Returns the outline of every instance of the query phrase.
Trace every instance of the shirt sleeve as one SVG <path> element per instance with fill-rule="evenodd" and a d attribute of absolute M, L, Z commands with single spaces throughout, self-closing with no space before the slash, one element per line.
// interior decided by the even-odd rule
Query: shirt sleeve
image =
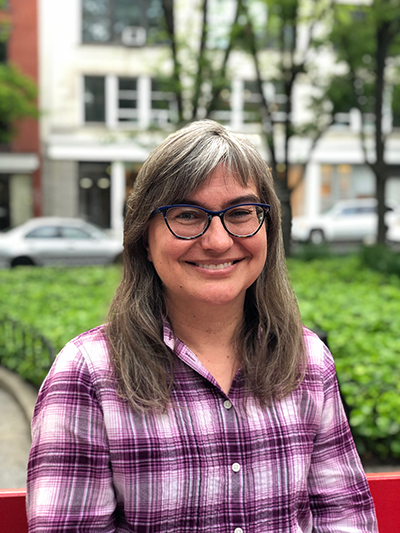
<path fill-rule="evenodd" d="M 325 344 L 323 350 L 323 362 L 321 370 L 324 393 L 324 401 L 320 421 L 319 429 L 315 439 L 310 468 L 308 488 L 313 519 L 313 533 L 378 533 L 374 507 L 367 480 L 357 452 L 345 414 L 340 396 L 333 359 Z"/>
<path fill-rule="evenodd" d="M 58 356 L 40 391 L 32 422 L 32 446 L 28 466 L 27 493 L 27 514 L 30 533 L 65 532 L 115 532 L 115 500 L 107 439 L 101 407 L 98 401 L 94 384 L 86 363 L 79 348 L 70 343 Z"/>

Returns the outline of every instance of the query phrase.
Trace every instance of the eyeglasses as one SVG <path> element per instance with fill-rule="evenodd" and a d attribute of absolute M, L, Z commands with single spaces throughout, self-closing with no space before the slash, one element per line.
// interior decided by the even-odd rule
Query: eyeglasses
<path fill-rule="evenodd" d="M 219 217 L 225 229 L 231 236 L 244 238 L 253 236 L 259 231 L 270 209 L 270 205 L 258 203 L 245 203 L 232 206 L 220 211 L 213 211 L 197 206 L 183 204 L 163 206 L 155 210 L 153 214 L 160 213 L 162 214 L 167 226 L 173 235 L 178 238 L 187 240 L 194 239 L 203 235 L 208 228 L 214 216 Z"/>

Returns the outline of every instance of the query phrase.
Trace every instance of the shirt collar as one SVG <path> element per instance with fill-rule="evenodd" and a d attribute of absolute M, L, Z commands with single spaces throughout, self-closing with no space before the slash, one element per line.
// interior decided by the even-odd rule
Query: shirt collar
<path fill-rule="evenodd" d="M 163 324 L 163 338 L 164 342 L 185 365 L 186 365 L 202 376 L 219 389 L 221 390 L 217 382 L 210 372 L 205 368 L 198 358 L 195 353 L 190 350 L 182 340 L 175 336 L 170 323 L 167 319 L 164 319 Z M 241 376 L 241 370 L 239 369 L 232 385 L 233 387 L 241 386 L 241 379 L 239 379 L 239 383 L 235 383 Z"/>

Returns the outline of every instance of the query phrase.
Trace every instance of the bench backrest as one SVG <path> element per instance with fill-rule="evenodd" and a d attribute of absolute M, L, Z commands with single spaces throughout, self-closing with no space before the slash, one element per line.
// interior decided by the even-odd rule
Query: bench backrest
<path fill-rule="evenodd" d="M 400 533 L 400 472 L 395 473 L 379 474 L 367 474 L 369 484 L 375 505 L 379 529 L 379 533 Z M 6 533 L 28 533 L 28 529 L 25 510 L 25 489 L 17 490 L 8 490 L 0 489 L 0 531 Z"/>

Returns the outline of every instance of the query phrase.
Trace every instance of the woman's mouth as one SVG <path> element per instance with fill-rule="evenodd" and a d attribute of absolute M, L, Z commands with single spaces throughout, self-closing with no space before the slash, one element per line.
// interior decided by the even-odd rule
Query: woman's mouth
<path fill-rule="evenodd" d="M 216 264 L 210 263 L 211 264 L 190 263 L 199 268 L 201 268 L 209 270 L 221 270 L 229 267 L 239 262 L 241 260 L 234 260 L 236 261 L 232 261 L 221 263 Z"/>

